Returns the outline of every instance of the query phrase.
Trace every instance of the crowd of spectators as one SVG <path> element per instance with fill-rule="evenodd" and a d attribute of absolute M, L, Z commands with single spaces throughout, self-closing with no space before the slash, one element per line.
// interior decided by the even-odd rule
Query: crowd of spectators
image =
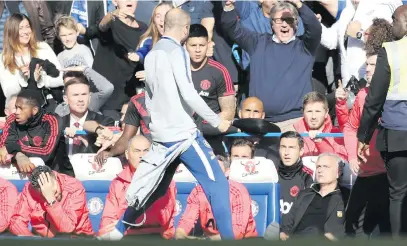
<path fill-rule="evenodd" d="M 20 236 L 53 237 L 66 234 L 109 240 L 116 225 L 127 208 L 126 193 L 134 174 L 153 143 L 149 127 L 161 127 L 151 122 L 145 81 L 154 77 L 146 60 L 150 51 L 163 37 L 169 11 L 177 8 L 192 19 L 185 32 L 186 38 L 182 56 L 190 61 L 185 64 L 170 64 L 187 70 L 192 79 L 190 87 L 176 89 L 186 98 L 192 89 L 221 120 L 236 122 L 224 134 L 196 113 L 191 119 L 204 136 L 206 144 L 212 148 L 211 159 L 217 159 L 229 183 L 233 233 L 236 239 L 258 237 L 249 194 L 244 185 L 234 179 L 242 160 L 259 160 L 259 176 L 280 184 L 280 204 L 281 224 L 268 226 L 264 237 L 279 240 L 307 236 L 321 236 L 330 240 L 359 236 L 364 237 L 396 235 L 405 232 L 392 230 L 389 209 L 389 183 L 384 162 L 373 147 L 366 161 L 361 161 L 357 152 L 357 134 L 370 84 L 375 73 L 376 61 L 383 44 L 395 40 L 391 24 L 396 21 L 407 27 L 407 10 L 401 0 L 316 0 L 205 1 L 185 0 L 161 1 L 111 0 L 37 1 L 0 1 L 0 86 L 0 106 L 5 116 L 1 122 L 0 151 L 0 168 L 15 167 L 22 174 L 27 174 L 29 179 L 21 193 L 8 181 L 0 176 L 0 233 L 7 232 Z M 174 179 L 165 194 L 151 205 L 125 235 L 159 234 L 166 239 L 197 239 L 189 234 L 194 227 L 201 227 L 203 235 L 212 240 L 221 240 L 211 208 L 211 202 L 205 195 L 202 186 L 196 186 L 187 199 L 187 207 L 178 224 L 174 224 L 177 191 Z M 98 233 L 92 230 L 83 184 L 75 177 L 74 155 L 90 154 L 92 165 L 103 166 L 110 158 L 119 157 L 123 168 L 111 182 Z M 178 115 L 167 108 L 159 108 L 163 118 Z M 320 133 L 344 133 L 344 138 L 320 137 Z M 251 135 L 242 139 L 226 135 L 245 131 Z M 262 137 L 263 133 L 272 131 L 282 134 L 279 138 Z M 35 166 L 31 158 L 41 158 L 45 166 Z M 376 146 L 373 136 L 371 146 Z"/>

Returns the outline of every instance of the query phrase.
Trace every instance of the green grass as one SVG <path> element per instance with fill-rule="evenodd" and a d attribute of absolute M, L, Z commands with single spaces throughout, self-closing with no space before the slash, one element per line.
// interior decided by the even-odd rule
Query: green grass
<path fill-rule="evenodd" d="M 335 245 L 354 246 L 360 246 L 364 245 L 371 246 L 386 246 L 405 245 L 407 241 L 383 240 L 376 240 L 348 239 L 333 243 L 327 241 L 322 239 L 313 239 L 309 238 L 303 239 L 292 239 L 285 242 L 277 241 L 267 241 L 260 238 L 250 239 L 239 241 L 223 241 L 215 242 L 204 240 L 181 240 L 177 241 L 173 240 L 164 240 L 157 236 L 151 236 L 147 235 L 143 236 L 126 237 L 121 241 L 116 242 L 100 241 L 88 239 L 70 239 L 38 240 L 26 239 L 22 240 L 16 239 L 0 239 L 0 245 L 2 246 L 6 245 L 15 246 L 86 246 L 101 245 L 136 246 L 152 245 L 173 246 L 182 246 L 191 245 L 196 246 L 212 244 L 222 246 L 277 246 L 281 245 L 288 246 L 323 246 L 331 244 Z"/>

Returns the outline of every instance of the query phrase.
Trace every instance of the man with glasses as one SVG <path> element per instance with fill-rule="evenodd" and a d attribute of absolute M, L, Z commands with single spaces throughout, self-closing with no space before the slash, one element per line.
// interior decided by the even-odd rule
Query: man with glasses
<path fill-rule="evenodd" d="M 249 96 L 257 96 L 264 104 L 264 110 L 266 115 L 266 119 L 278 125 L 284 132 L 288 130 L 293 130 L 292 124 L 301 116 L 301 99 L 304 95 L 312 90 L 311 85 L 312 69 L 315 57 L 315 52 L 320 43 L 321 27 L 315 15 L 308 7 L 298 0 L 291 0 L 284 2 L 277 2 L 270 12 L 273 35 L 258 34 L 243 28 L 238 20 L 233 1 L 227 1 L 224 8 L 224 12 L 222 18 L 222 25 L 225 31 L 237 44 L 249 54 L 251 62 L 250 69 L 250 73 Z M 303 21 L 304 29 L 304 35 L 297 38 L 295 35 L 298 28 L 298 20 L 300 16 Z"/>

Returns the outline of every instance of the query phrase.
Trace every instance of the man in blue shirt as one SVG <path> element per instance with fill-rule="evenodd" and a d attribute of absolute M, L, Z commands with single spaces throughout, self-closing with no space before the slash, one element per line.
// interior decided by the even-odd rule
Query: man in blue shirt
<path fill-rule="evenodd" d="M 258 2 L 252 1 L 236 1 L 235 8 L 238 14 L 243 27 L 260 34 L 267 33 L 272 34 L 271 22 L 270 15 L 271 10 L 274 6 L 277 0 L 262 0 Z M 245 71 L 248 67 L 250 62 L 250 58 L 246 51 L 242 51 L 242 65 Z M 297 32 L 297 36 L 301 36 L 304 32 L 304 27 L 300 18 Z"/>
<path fill-rule="evenodd" d="M 293 124 L 302 116 L 302 99 L 308 92 L 312 91 L 311 82 L 312 70 L 315 58 L 316 50 L 320 44 L 322 28 L 314 13 L 304 4 L 299 0 L 289 0 L 289 2 L 278 2 L 272 10 L 270 14 L 272 21 L 273 35 L 259 34 L 243 27 L 237 19 L 237 13 L 234 9 L 234 5 L 231 0 L 226 3 L 222 17 L 222 26 L 225 32 L 240 46 L 247 51 L 251 59 L 250 74 L 249 95 L 258 97 L 263 102 L 267 120 L 277 124 L 283 132 L 293 129 Z M 299 21 L 299 15 L 302 19 L 305 31 L 301 38 L 296 37 Z"/>

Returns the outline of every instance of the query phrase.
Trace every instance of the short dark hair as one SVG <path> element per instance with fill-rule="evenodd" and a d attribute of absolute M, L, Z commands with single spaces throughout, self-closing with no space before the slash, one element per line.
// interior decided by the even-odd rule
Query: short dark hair
<path fill-rule="evenodd" d="M 304 146 L 304 140 L 303 138 L 298 132 L 294 131 L 289 131 L 282 133 L 282 135 L 280 137 L 280 141 L 281 143 L 281 139 L 286 138 L 293 138 L 297 139 L 300 149 L 302 149 Z"/>
<path fill-rule="evenodd" d="M 254 145 L 253 141 L 243 138 L 239 138 L 235 140 L 234 140 L 230 149 L 232 150 L 233 147 L 241 147 L 246 146 L 250 147 L 251 151 L 251 158 L 253 158 L 255 153 L 255 143 Z"/>
<path fill-rule="evenodd" d="M 42 94 L 39 90 L 33 89 L 22 89 L 17 96 L 17 98 L 21 98 L 25 99 L 27 104 L 33 107 L 37 107 L 40 108 L 44 101 Z"/>
<path fill-rule="evenodd" d="M 87 80 L 87 78 L 84 74 L 83 72 L 77 71 L 68 71 L 63 74 L 63 80 L 65 80 L 67 78 L 82 78 L 86 80 Z"/>
<path fill-rule="evenodd" d="M 190 38 L 199 38 L 204 37 L 202 38 L 207 38 L 209 37 L 207 29 L 202 25 L 200 24 L 193 24 L 190 26 L 189 37 Z"/>
<path fill-rule="evenodd" d="M 40 175 L 40 174 L 45 173 L 49 173 L 51 177 L 55 177 L 55 176 L 51 168 L 47 166 L 43 165 L 45 166 L 39 166 L 33 169 L 33 170 L 29 178 L 29 181 L 33 188 L 39 189 L 40 188 L 38 180 Z"/>
<path fill-rule="evenodd" d="M 89 86 L 89 83 L 87 79 L 86 80 L 86 76 L 85 78 L 80 77 L 76 77 L 74 78 L 73 78 L 66 82 L 64 86 L 65 90 L 65 92 L 67 91 L 69 86 L 77 84 L 83 84 Z"/>
<path fill-rule="evenodd" d="M 329 110 L 328 106 L 328 102 L 326 96 L 318 92 L 314 91 L 313 91 L 306 94 L 303 99 L 303 110 L 307 104 L 312 103 L 318 103 L 316 102 L 322 103 L 324 104 L 324 108 L 328 111 Z"/>

